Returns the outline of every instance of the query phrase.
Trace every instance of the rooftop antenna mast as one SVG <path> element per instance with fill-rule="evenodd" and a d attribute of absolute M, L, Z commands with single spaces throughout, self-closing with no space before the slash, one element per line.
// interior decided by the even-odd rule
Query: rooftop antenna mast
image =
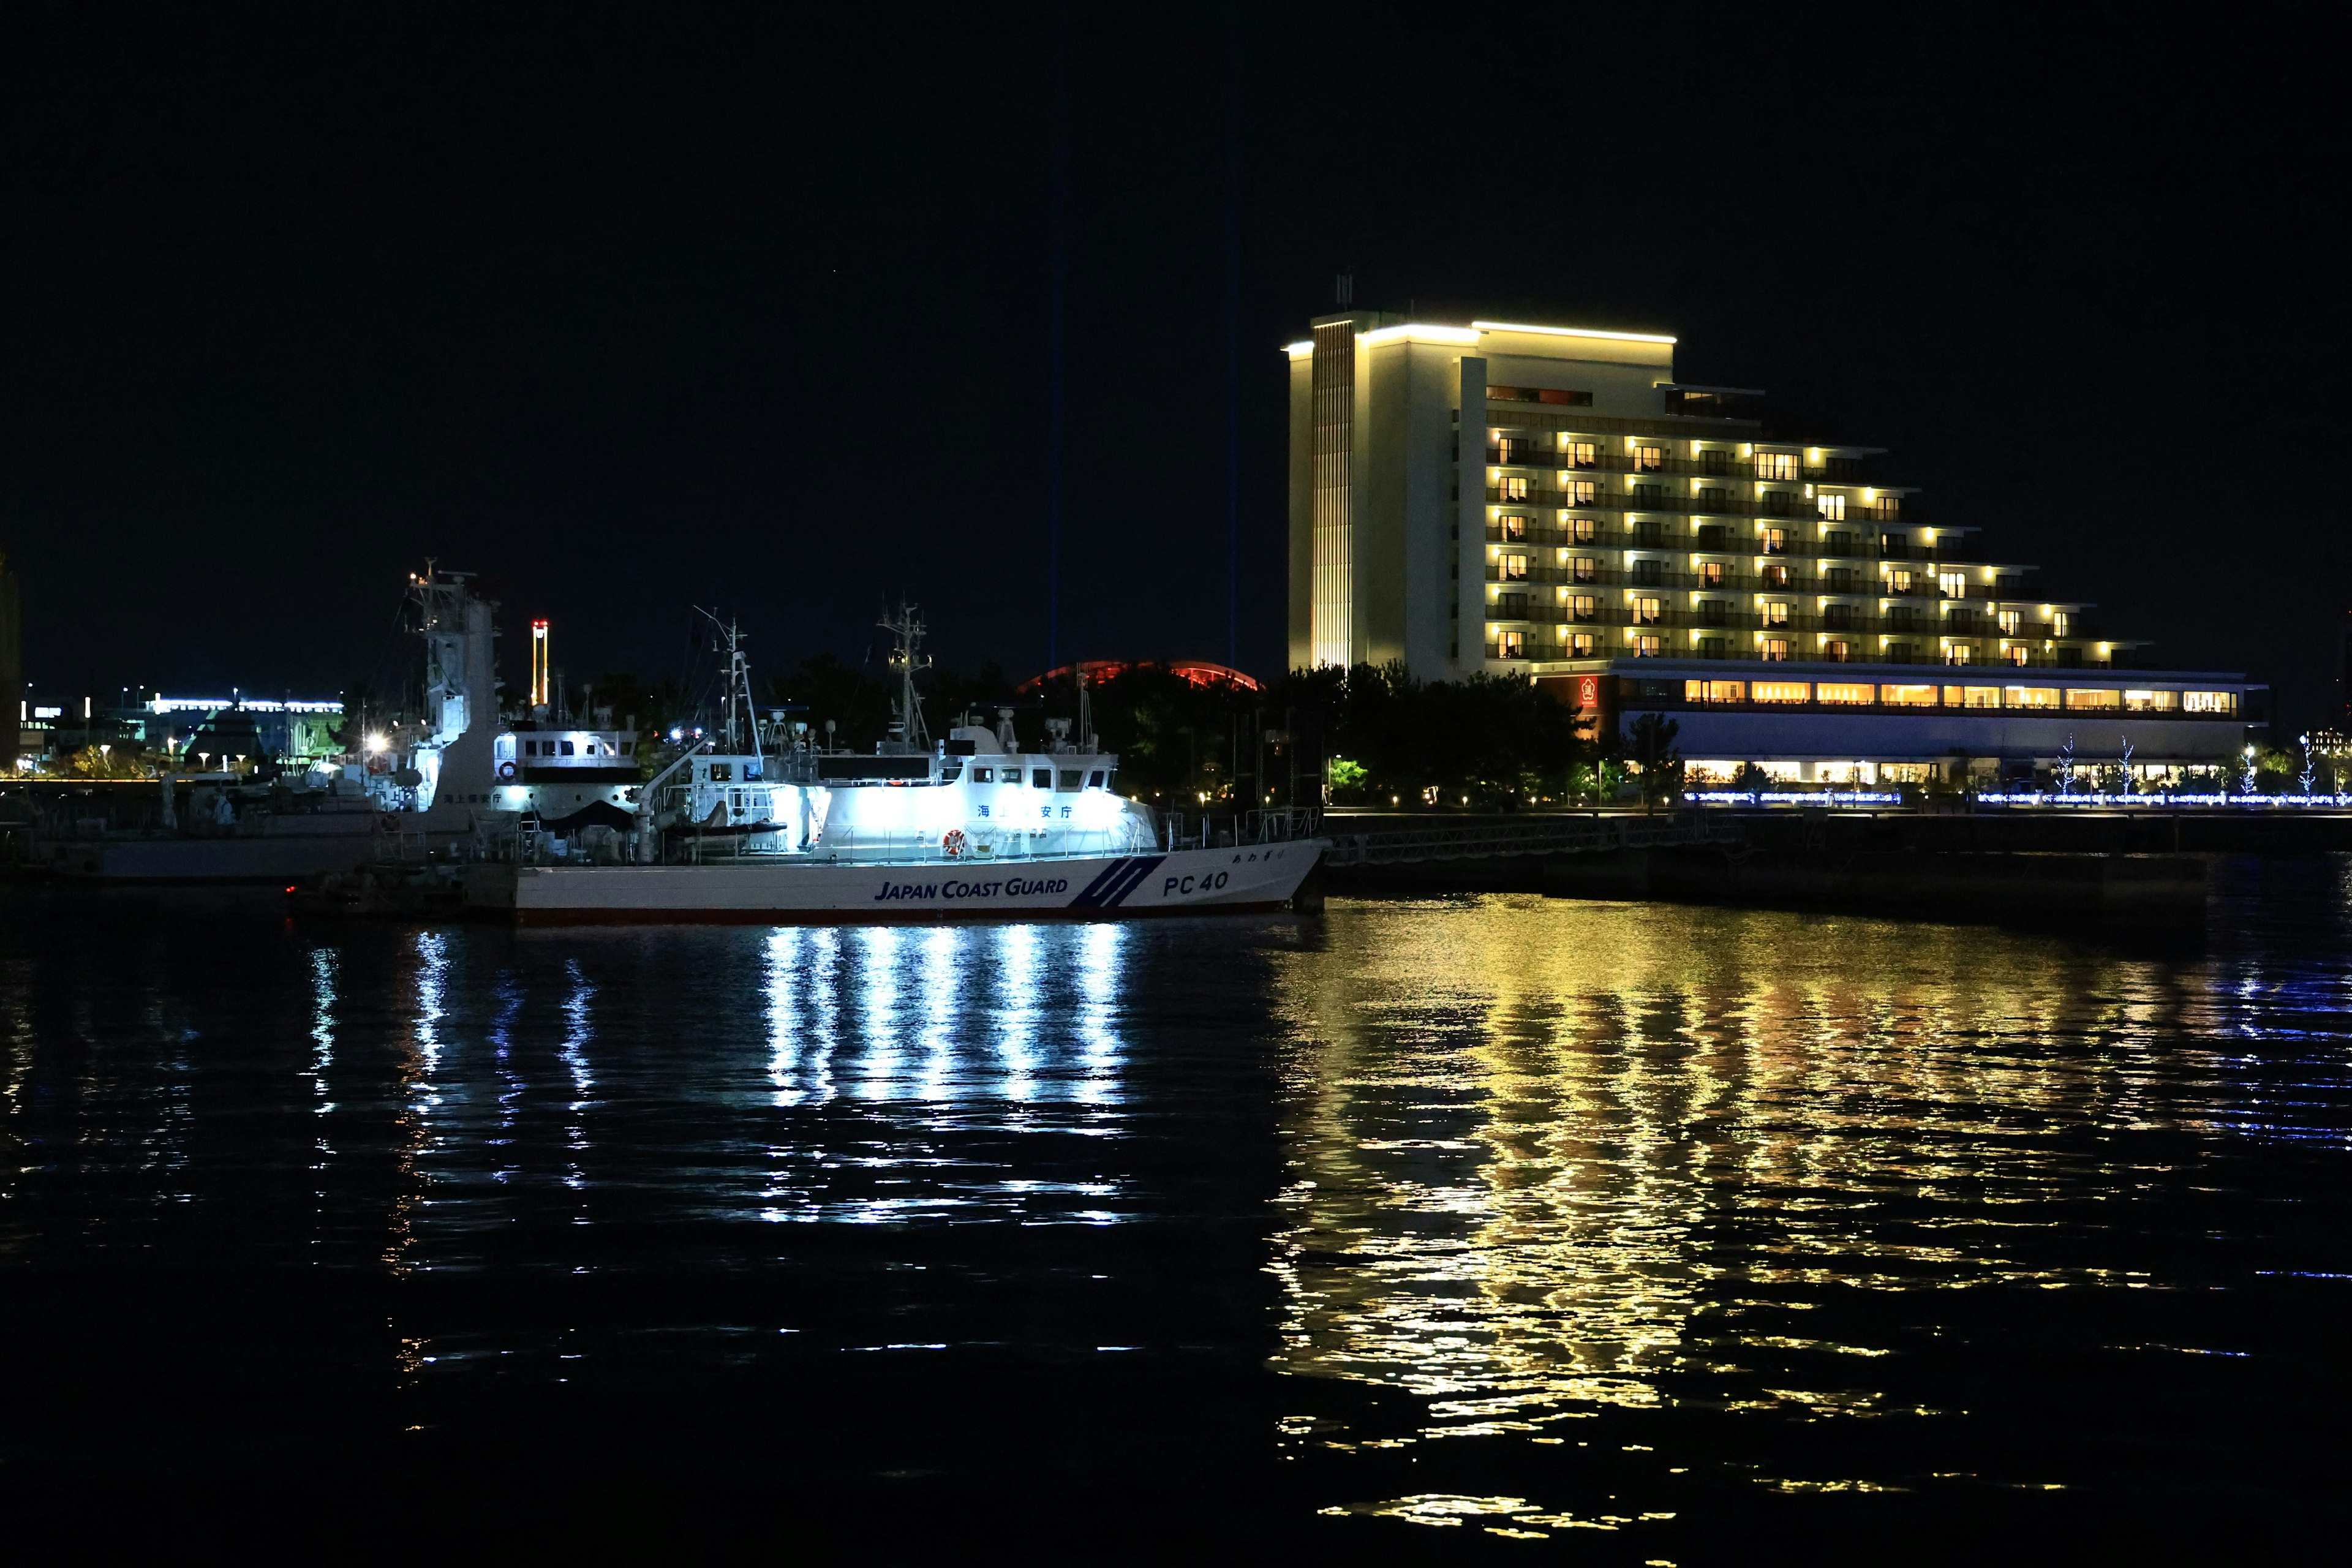
<path fill-rule="evenodd" d="M 697 606 L 697 612 L 709 619 L 720 637 L 729 658 L 726 689 L 723 700 L 723 732 L 727 750 L 732 753 L 761 755 L 747 662 L 740 646 L 742 639 L 739 625 L 732 621 L 721 622 L 714 611 Z M 739 708 L 751 732 L 749 748 L 739 744 L 738 718 Z"/>
<path fill-rule="evenodd" d="M 893 634 L 896 644 L 889 657 L 889 666 L 899 680 L 899 690 L 895 700 L 890 738 L 917 752 L 929 752 L 930 745 L 914 683 L 917 674 L 932 667 L 931 658 L 920 651 L 920 642 L 928 633 L 919 608 L 908 605 L 903 599 L 896 614 L 887 611 L 877 625 Z"/>

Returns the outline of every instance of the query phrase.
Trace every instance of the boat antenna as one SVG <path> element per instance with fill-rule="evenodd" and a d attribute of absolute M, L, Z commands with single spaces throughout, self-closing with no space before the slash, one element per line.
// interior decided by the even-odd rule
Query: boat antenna
<path fill-rule="evenodd" d="M 897 642 L 889 657 L 890 667 L 899 679 L 899 690 L 894 701 L 892 738 L 917 752 L 929 752 L 930 745 L 914 683 L 916 674 L 932 667 L 932 658 L 920 651 L 919 644 L 928 632 L 919 609 L 903 600 L 895 614 L 887 610 L 877 625 L 892 633 Z"/>
<path fill-rule="evenodd" d="M 1087 675 L 1082 661 L 1073 666 L 1076 687 L 1078 704 L 1078 727 L 1081 749 L 1090 754 L 1098 750 L 1092 722 Z"/>
<path fill-rule="evenodd" d="M 764 761 L 758 735 L 747 661 L 741 648 L 742 635 L 736 621 L 720 621 L 715 611 L 696 606 L 697 612 L 709 619 L 724 641 L 729 658 L 726 690 L 723 704 L 723 732 L 729 751 L 740 755 L 748 753 L 761 760 L 760 774 L 764 774 Z M 751 733 L 749 747 L 740 745 L 738 729 L 739 705 Z"/>

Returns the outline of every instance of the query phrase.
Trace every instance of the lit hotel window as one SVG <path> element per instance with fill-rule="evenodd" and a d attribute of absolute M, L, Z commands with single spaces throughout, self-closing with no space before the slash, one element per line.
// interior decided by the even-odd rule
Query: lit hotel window
<path fill-rule="evenodd" d="M 1528 562 L 1527 555 L 1517 553 L 1505 553 L 1499 558 L 1500 578 L 1507 582 L 1523 582 L 1527 579 Z"/>
<path fill-rule="evenodd" d="M 1636 658 L 1658 658 L 1663 650 L 1663 639 L 1658 634 L 1644 634 L 1633 636 L 1631 642 Z"/>
<path fill-rule="evenodd" d="M 1784 553 L 1787 548 L 1787 531 L 1784 528 L 1768 527 L 1761 531 L 1760 539 L 1762 552 L 1768 555 Z"/>
<path fill-rule="evenodd" d="M 1824 521 L 1842 521 L 1845 518 L 1846 498 L 1843 495 L 1824 495 L 1818 498 L 1819 514 Z"/>
<path fill-rule="evenodd" d="M 1567 602 L 1570 620 L 1581 623 L 1591 623 L 1597 620 L 1599 616 L 1599 600 L 1595 595 L 1579 595 L 1570 597 Z"/>
<path fill-rule="evenodd" d="M 1809 700 L 1811 689 L 1809 683 L 1800 682 L 1776 682 L 1758 681 L 1752 685 L 1753 700 L 1759 702 L 1787 703 L 1801 703 Z"/>
<path fill-rule="evenodd" d="M 2031 648 L 2022 645 L 2009 645 L 2004 649 L 2004 659 L 2011 665 L 2021 668 L 2029 666 L 2031 662 Z"/>
<path fill-rule="evenodd" d="M 1507 501 L 1526 501 L 1529 497 L 1529 479 L 1525 476 L 1498 476 L 1496 483 L 1497 500 Z"/>
<path fill-rule="evenodd" d="M 1502 539 L 1511 541 L 1518 541 L 1526 539 L 1528 518 L 1522 514 L 1507 513 L 1499 515 L 1498 521 Z"/>
<path fill-rule="evenodd" d="M 2011 709 L 2045 710 L 2055 709 L 2059 706 L 2059 689 L 2054 688 L 2011 686 L 2003 689 L 2003 705 Z"/>
<path fill-rule="evenodd" d="M 1685 701 L 1705 703 L 1736 703 L 1745 700 L 1746 683 L 1736 680 L 1705 680 L 1693 679 L 1685 681 Z"/>
<path fill-rule="evenodd" d="M 1898 706 L 1933 707 L 1937 705 L 1938 689 L 1932 685 L 1881 685 L 1880 699 L 1883 703 Z"/>
<path fill-rule="evenodd" d="M 1973 662 L 1973 650 L 1971 645 L 1962 643 L 1947 646 L 1945 662 L 1950 666 L 1965 666 Z"/>
<path fill-rule="evenodd" d="M 2237 711 L 2238 700 L 2237 693 L 2222 691 L 2188 691 L 2181 694 L 2183 710 L 2190 712 L 2226 714 Z"/>
<path fill-rule="evenodd" d="M 2005 635 L 2014 636 L 2018 631 L 2022 620 L 2020 612 L 2012 609 L 2005 609 L 1998 612 L 1996 618 L 2000 631 Z"/>
<path fill-rule="evenodd" d="M 2071 621 L 2071 613 L 2062 610 L 2052 612 L 2051 620 L 2052 632 L 2054 637 L 2063 637 L 2070 636 Z"/>
<path fill-rule="evenodd" d="M 1582 658 L 1593 657 L 1595 650 L 1595 638 L 1591 633 L 1574 633 L 1569 635 L 1567 641 L 1570 657 Z"/>
<path fill-rule="evenodd" d="M 1597 493 L 1597 480 L 1570 480 L 1565 487 L 1566 504 L 1571 507 L 1589 507 L 1594 504 Z"/>
<path fill-rule="evenodd" d="M 2068 710 L 2108 710 L 2121 708 L 2121 693 L 2116 689 L 2070 689 L 2065 691 L 2064 705 Z"/>
<path fill-rule="evenodd" d="M 1951 599 L 1961 599 L 1967 596 L 1967 580 L 1964 573 L 1954 571 L 1938 574 L 1937 579 L 1939 596 Z"/>
<path fill-rule="evenodd" d="M 1572 441 L 1564 444 L 1562 449 L 1563 459 L 1572 468 L 1591 468 L 1598 467 L 1598 447 L 1596 443 L 1589 441 Z"/>
<path fill-rule="evenodd" d="M 1587 584 L 1597 581 L 1600 568 L 1599 558 L 1587 556 L 1572 557 L 1569 563 L 1570 581 Z"/>
<path fill-rule="evenodd" d="M 1498 657 L 1507 659 L 1517 659 L 1524 657 L 1524 633 L 1517 631 L 1503 631 L 1498 634 Z"/>
<path fill-rule="evenodd" d="M 1725 583 L 1726 568 L 1722 562 L 1704 562 L 1699 564 L 1699 582 L 1703 588 L 1718 588 Z"/>
<path fill-rule="evenodd" d="M 2000 688 L 1977 686 L 1958 687 L 1947 686 L 1944 689 L 1944 705 L 1973 709 L 1998 709 L 2000 705 Z"/>
<path fill-rule="evenodd" d="M 1869 705 L 1874 699 L 1874 687 L 1867 684 L 1840 683 L 1821 683 L 1816 688 L 1817 700 L 1823 703 Z"/>
<path fill-rule="evenodd" d="M 1663 614 L 1663 601 L 1658 597 L 1641 596 L 1633 600 L 1633 618 L 1635 625 L 1656 625 L 1661 622 Z"/>
<path fill-rule="evenodd" d="M 1763 480 L 1795 480 L 1801 478 L 1799 455 L 1791 452 L 1759 452 L 1755 458 L 1757 479 Z"/>
<path fill-rule="evenodd" d="M 1597 537 L 1597 521 L 1588 517 L 1573 517 L 1565 520 L 1564 527 L 1570 539 L 1578 543 L 1590 543 Z"/>
<path fill-rule="evenodd" d="M 1662 447 L 1652 445 L 1643 445 L 1635 449 L 1633 467 L 1636 472 L 1654 472 L 1662 470 L 1664 466 L 1664 452 Z"/>
<path fill-rule="evenodd" d="M 1768 662 L 1786 662 L 1790 657 L 1790 643 L 1788 637 L 1766 637 L 1761 640 L 1760 650 L 1761 658 Z"/>
<path fill-rule="evenodd" d="M 1781 628 L 1790 626 L 1791 618 L 1791 607 L 1787 602 L 1766 602 L 1761 607 L 1763 623 L 1766 627 Z"/>
<path fill-rule="evenodd" d="M 1822 658 L 1828 662 L 1848 662 L 1851 658 L 1851 642 L 1841 639 L 1833 639 L 1824 643 L 1822 647 Z"/>
<path fill-rule="evenodd" d="M 2177 710 L 2179 706 L 2180 693 L 2168 690 L 2141 690 L 2126 689 L 2124 693 L 2124 708 L 2129 711 L 2168 711 Z"/>

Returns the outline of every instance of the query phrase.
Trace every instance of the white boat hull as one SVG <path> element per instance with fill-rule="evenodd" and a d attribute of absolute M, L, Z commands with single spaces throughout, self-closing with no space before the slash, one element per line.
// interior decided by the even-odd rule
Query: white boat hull
<path fill-rule="evenodd" d="M 845 864 L 793 858 L 692 866 L 537 866 L 494 863 L 467 866 L 463 875 L 466 904 L 473 911 L 524 924 L 684 922 L 919 922 L 1049 919 L 1116 920 L 1141 915 L 1279 908 L 1288 903 L 1321 855 L 1320 841 L 1299 842 L 1087 858 Z"/>

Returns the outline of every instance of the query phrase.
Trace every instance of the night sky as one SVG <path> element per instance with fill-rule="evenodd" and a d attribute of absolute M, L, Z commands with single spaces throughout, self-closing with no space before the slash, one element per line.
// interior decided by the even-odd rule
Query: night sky
<path fill-rule="evenodd" d="M 2290 727 L 2329 703 L 2342 582 L 2341 112 L 2330 12 L 2264 11 L 2236 19 L 2048 7 L 1462 7 L 1172 9 L 1113 24 L 1097 8 L 909 8 L 164 7 L 16 5 L 0 18 L 0 535 L 25 578 L 28 674 L 46 695 L 146 685 L 334 691 L 382 675 L 401 580 L 428 556 L 496 578 L 510 626 L 546 614 L 571 675 L 679 673 L 696 602 L 740 615 L 758 669 L 823 649 L 862 658 L 886 595 L 921 601 L 943 661 L 1032 674 L 1044 661 L 1053 170 L 1057 123 L 1068 145 L 1064 655 L 1225 657 L 1227 340 L 1240 341 L 1242 665 L 1263 673 L 1281 659 L 1285 363 L 1279 353 L 1352 265 L 1362 305 L 1675 332 L 1683 380 L 1767 387 L 1776 429 L 1893 448 L 1886 479 L 1926 486 L 1929 521 L 1980 525 L 1994 557 L 2039 563 L 2041 593 L 2095 599 L 2106 635 L 2152 637 L 2147 662 L 2270 679 Z M 1228 210 L 1239 215 L 1239 309 L 1228 314 Z"/>

